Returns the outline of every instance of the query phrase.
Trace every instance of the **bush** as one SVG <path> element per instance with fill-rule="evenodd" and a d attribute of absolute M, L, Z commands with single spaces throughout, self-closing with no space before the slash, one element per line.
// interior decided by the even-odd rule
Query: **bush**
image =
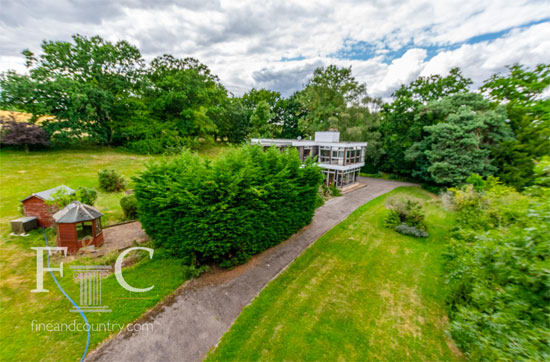
<path fill-rule="evenodd" d="M 120 201 L 121 208 L 123 209 L 124 215 L 126 219 L 128 219 L 132 220 L 137 219 L 138 215 L 138 211 L 137 200 L 134 194 L 130 194 L 132 195 L 127 195 L 121 198 Z"/>
<path fill-rule="evenodd" d="M 388 228 L 394 228 L 400 225 L 401 221 L 398 213 L 394 210 L 388 210 L 388 213 L 384 221 L 384 226 Z"/>
<path fill-rule="evenodd" d="M 330 185 L 329 184 L 329 189 L 332 196 L 335 197 L 340 196 L 341 194 L 340 190 L 338 189 L 334 183 Z"/>
<path fill-rule="evenodd" d="M 94 204 L 97 199 L 98 195 L 97 191 L 93 189 L 85 187 L 79 187 L 76 192 L 76 196 L 77 200 L 85 204 L 94 206 Z"/>
<path fill-rule="evenodd" d="M 208 265 L 197 266 L 191 265 L 183 265 L 182 268 L 183 278 L 187 280 L 188 279 L 198 278 L 200 275 L 206 272 L 210 269 Z"/>
<path fill-rule="evenodd" d="M 401 200 L 390 199 L 387 204 L 387 207 L 390 211 L 385 221 L 385 225 L 388 227 L 393 228 L 400 224 L 404 224 L 422 230 L 426 231 L 427 227 L 424 220 L 425 218 L 425 214 L 421 204 L 418 201 L 401 199 Z M 396 222 L 398 218 L 399 222 Z"/>
<path fill-rule="evenodd" d="M 482 191 L 477 191 L 471 186 L 451 190 L 454 196 L 453 204 L 457 214 L 456 225 L 447 255 L 449 259 L 446 265 L 447 282 L 450 287 L 447 302 L 451 321 L 450 332 L 460 348 L 471 360 L 502 361 L 539 361 L 548 360 L 550 353 L 549 343 L 550 327 L 549 319 L 550 309 L 550 207 L 548 200 L 550 189 L 540 188 L 535 196 L 523 195 L 491 179 L 486 181 Z"/>
<path fill-rule="evenodd" d="M 281 242 L 303 227 L 311 222 L 315 209 L 319 188 L 322 178 L 319 168 L 308 160 L 303 168 L 296 150 L 289 150 L 282 153 L 274 147 L 265 151 L 259 146 L 245 146 L 233 150 L 212 162 L 206 161 L 186 150 L 181 156 L 150 165 L 145 171 L 135 178 L 135 193 L 140 213 L 139 218 L 146 232 L 154 239 L 157 246 L 166 248 L 174 255 L 185 258 L 187 265 L 200 265 L 214 262 L 226 267 L 245 262 L 249 257 Z"/>
<path fill-rule="evenodd" d="M 61 209 L 63 208 L 73 201 L 77 199 L 75 194 L 73 193 L 69 193 L 64 189 L 60 189 L 55 192 L 55 193 L 51 195 L 51 200 L 47 201 L 45 201 L 46 204 L 57 207 L 57 209 Z M 50 210 L 55 210 L 55 208 L 54 208 Z"/>
<path fill-rule="evenodd" d="M 114 170 L 105 169 L 98 172 L 98 177 L 100 189 L 107 192 L 117 192 L 122 191 L 126 189 L 126 183 L 125 179 Z"/>
<path fill-rule="evenodd" d="M 49 146 L 49 140 L 48 135 L 44 129 L 32 123 L 26 122 L 16 122 L 14 115 L 9 118 L 5 117 L 0 117 L 0 145 L 5 146 L 22 146 L 27 153 L 29 150 L 29 146 Z"/>
<path fill-rule="evenodd" d="M 428 233 L 424 231 L 411 226 L 409 226 L 405 224 L 401 224 L 396 227 L 395 226 L 395 231 L 401 234 L 409 236 L 417 237 L 421 237 L 425 238 L 428 237 Z"/>

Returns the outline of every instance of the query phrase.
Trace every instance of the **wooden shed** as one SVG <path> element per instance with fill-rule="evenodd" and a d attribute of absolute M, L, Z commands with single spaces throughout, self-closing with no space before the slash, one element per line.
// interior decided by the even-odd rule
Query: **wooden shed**
<path fill-rule="evenodd" d="M 57 224 L 57 245 L 61 247 L 68 247 L 68 253 L 76 253 L 80 248 L 93 245 L 97 247 L 101 246 L 104 241 L 101 223 L 101 218 L 103 214 L 91 206 L 81 203 L 77 201 L 73 201 L 64 208 L 54 214 L 53 217 Z"/>
<path fill-rule="evenodd" d="M 59 208 L 55 205 L 48 205 L 47 202 L 54 201 L 56 195 L 62 192 L 69 194 L 75 194 L 74 190 L 64 185 L 63 185 L 43 191 L 35 193 L 22 200 L 23 208 L 25 216 L 32 216 L 37 217 L 39 226 L 50 227 L 54 225 L 55 221 L 52 216 Z"/>

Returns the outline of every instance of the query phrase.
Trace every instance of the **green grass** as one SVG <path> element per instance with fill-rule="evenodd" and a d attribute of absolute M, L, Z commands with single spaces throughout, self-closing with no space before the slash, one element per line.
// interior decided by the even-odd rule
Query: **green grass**
<path fill-rule="evenodd" d="M 439 208 L 428 193 L 417 188 L 400 188 L 363 206 L 317 241 L 278 277 L 267 286 L 243 312 L 222 339 L 218 347 L 208 355 L 207 361 L 367 361 L 371 360 L 392 361 L 453 361 L 463 359 L 445 333 L 447 321 L 444 309 L 445 290 L 441 276 L 442 254 L 448 229 L 452 222 L 452 216 Z M 383 227 L 385 211 L 384 202 L 389 197 L 412 197 L 425 200 L 430 238 L 420 239 L 403 236 Z"/>
<path fill-rule="evenodd" d="M 28 237 L 9 236 L 9 220 L 19 217 L 20 200 L 32 193 L 63 184 L 76 189 L 79 185 L 98 189 L 97 171 L 104 168 L 113 168 L 128 178 L 143 170 L 147 162 L 162 157 L 137 155 L 106 147 L 86 148 L 88 149 L 34 152 L 28 153 L 0 150 L 0 326 L 0 361 L 79 361 L 86 343 L 86 331 L 49 332 L 32 330 L 33 323 L 82 323 L 80 314 L 68 312 L 73 307 L 57 288 L 49 274 L 44 275 L 44 286 L 50 293 L 30 293 L 35 287 L 35 275 L 36 255 L 33 246 L 45 246 L 41 230 L 33 230 Z M 151 261 L 145 257 L 135 265 L 124 270 L 124 276 L 130 284 L 140 288 L 154 285 L 154 289 L 146 293 L 131 293 L 120 287 L 113 275 L 102 281 L 102 302 L 112 309 L 112 313 L 86 313 L 90 323 L 116 323 L 123 326 L 134 321 L 172 292 L 185 281 L 180 261 L 172 259 L 160 259 L 156 253 Z M 74 301 L 79 302 L 79 285 L 73 279 L 70 264 L 113 264 L 117 254 L 111 254 L 95 260 L 81 259 L 70 262 L 64 261 L 64 273 L 62 278 L 56 273 L 59 282 Z M 123 221 L 123 214 L 118 201 L 123 193 L 110 194 L 101 192 L 95 206 L 104 213 L 103 224 L 107 225 Z M 102 330 L 91 332 L 90 350 L 117 331 Z M 201 150 L 202 157 L 213 158 L 224 149 L 212 147 Z M 46 230 L 50 245 L 55 245 L 55 231 L 51 228 Z M 51 266 L 58 266 L 61 260 L 53 258 Z"/>

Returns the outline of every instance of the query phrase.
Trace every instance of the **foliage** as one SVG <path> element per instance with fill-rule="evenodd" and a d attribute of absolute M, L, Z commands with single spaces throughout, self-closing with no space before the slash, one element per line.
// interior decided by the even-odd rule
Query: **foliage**
<path fill-rule="evenodd" d="M 186 258 L 187 264 L 198 265 L 214 262 L 226 266 L 236 265 L 245 261 L 251 256 L 281 242 L 311 221 L 315 208 L 319 186 L 322 179 L 319 169 L 309 160 L 302 168 L 296 149 L 281 153 L 273 147 L 264 152 L 261 147 L 245 146 L 231 151 L 212 162 L 206 162 L 187 151 L 179 157 L 148 166 L 147 170 L 135 179 L 135 193 L 138 203 L 140 221 L 147 233 L 154 239 L 157 246 L 164 247 L 173 254 Z"/>
<path fill-rule="evenodd" d="M 539 189 L 545 196 L 521 195 L 511 187 L 503 185 L 494 178 L 489 178 L 484 188 L 477 192 L 472 186 L 450 190 L 454 194 L 453 203 L 457 213 L 457 221 L 448 255 L 447 280 L 451 288 L 448 300 L 451 321 L 450 330 L 454 339 L 471 360 L 511 360 L 520 361 L 547 360 L 550 355 L 549 337 L 550 297 L 550 206 L 547 201 L 550 190 Z"/>
<path fill-rule="evenodd" d="M 388 212 L 384 220 L 384 226 L 388 228 L 394 228 L 400 225 L 401 223 L 400 215 L 394 210 L 388 210 Z"/>
<path fill-rule="evenodd" d="M 151 85 L 145 89 L 146 102 L 149 107 L 149 117 L 155 120 L 161 128 L 168 128 L 176 131 L 179 137 L 194 137 L 207 138 L 216 133 L 216 125 L 209 115 L 209 110 L 222 104 L 225 100 L 227 94 L 225 88 L 219 83 L 219 79 L 211 73 L 207 66 L 192 58 L 179 59 L 169 55 L 164 55 L 154 59 L 151 63 L 147 73 L 147 80 Z"/>
<path fill-rule="evenodd" d="M 390 210 L 385 220 L 385 226 L 388 227 L 393 228 L 402 223 L 412 227 L 418 228 L 422 230 L 427 230 L 427 227 L 425 223 L 425 213 L 422 205 L 419 201 L 408 199 L 409 200 L 401 199 L 400 200 L 394 199 L 390 199 L 387 203 L 386 207 Z"/>
<path fill-rule="evenodd" d="M 112 43 L 97 36 L 89 37 L 74 35 L 72 42 L 56 41 L 43 41 L 41 55 L 37 57 L 27 49 L 23 52 L 30 75 L 20 75 L 11 71 L 0 74 L 0 106 L 19 109 L 33 114 L 33 120 L 44 115 L 55 117 L 42 122 L 54 145 L 78 144 L 85 140 L 98 144 L 124 146 L 142 153 L 161 153 L 167 148 L 189 146 L 197 139 L 207 141 L 217 132 L 216 125 L 210 116 L 224 106 L 227 96 L 227 91 L 205 65 L 192 58 L 179 59 L 166 55 L 155 58 L 150 64 L 146 64 L 137 48 L 124 41 Z"/>
<path fill-rule="evenodd" d="M 59 210 L 63 208 L 73 201 L 77 200 L 76 194 L 67 192 L 65 189 L 60 189 L 51 195 L 51 200 L 47 200 L 44 202 L 48 205 L 56 206 Z"/>
<path fill-rule="evenodd" d="M 120 199 L 120 205 L 124 213 L 125 218 L 128 219 L 132 220 L 137 219 L 138 215 L 138 211 L 137 200 L 134 194 L 129 194 L 131 195 L 126 195 Z"/>
<path fill-rule="evenodd" d="M 410 147 L 405 156 L 408 161 L 413 161 L 415 166 L 412 175 L 424 181 L 446 186 L 459 185 L 463 183 L 470 174 L 477 173 L 486 176 L 496 172 L 497 168 L 491 164 L 491 152 L 493 148 L 498 148 L 500 143 L 512 139 L 512 132 L 507 124 L 504 109 L 498 108 L 494 110 L 490 109 L 489 102 L 483 99 L 481 95 L 473 93 L 461 93 L 430 102 L 425 106 L 420 106 L 416 119 L 429 119 L 433 125 L 423 126 L 424 137 Z"/>
<path fill-rule="evenodd" d="M 331 128 L 338 128 L 343 114 L 347 113 L 348 104 L 360 104 L 366 95 L 366 85 L 358 83 L 352 75 L 351 68 L 340 68 L 334 65 L 330 65 L 327 67 L 322 67 L 315 69 L 312 77 L 308 82 L 303 90 L 297 95 L 298 99 L 306 113 L 305 117 L 301 121 L 301 128 L 306 135 L 313 135 L 315 131 L 325 131 Z"/>
<path fill-rule="evenodd" d="M 274 125 L 270 121 L 272 117 L 272 114 L 270 110 L 270 105 L 265 101 L 260 101 L 253 111 L 250 119 L 250 123 L 252 130 L 251 136 L 256 137 L 261 137 L 274 138 Z"/>
<path fill-rule="evenodd" d="M 105 169 L 98 172 L 98 176 L 99 186 L 101 190 L 108 192 L 117 192 L 122 191 L 126 189 L 126 182 L 123 176 L 118 174 L 116 170 L 110 169 Z"/>
<path fill-rule="evenodd" d="M 329 189 L 332 196 L 335 197 L 340 196 L 341 194 L 340 190 L 338 189 L 334 183 L 330 185 L 329 184 Z"/>
<path fill-rule="evenodd" d="M 506 183 L 514 186 L 519 190 L 534 183 L 533 167 L 536 160 L 550 153 L 550 98 L 542 96 L 550 87 L 550 64 L 541 64 L 530 70 L 518 64 L 508 67 L 508 74 L 504 75 L 496 74 L 484 83 L 481 89 L 496 104 L 504 104 L 506 108 L 511 127 L 515 135 L 515 139 L 505 142 L 495 156 L 495 164 L 500 168 L 499 178 Z"/>
<path fill-rule="evenodd" d="M 5 146 L 23 146 L 26 152 L 28 152 L 30 146 L 49 146 L 48 134 L 40 127 L 28 122 L 16 122 L 13 116 L 11 120 L 0 117 L 0 145 Z"/>
<path fill-rule="evenodd" d="M 472 185 L 473 187 L 476 191 L 480 191 L 484 189 L 486 187 L 486 183 L 482 176 L 478 174 L 474 173 L 473 173 L 466 179 L 466 183 Z"/>
<path fill-rule="evenodd" d="M 23 51 L 30 75 L 19 75 L 12 72 L 4 73 L 0 79 L 1 99 L 0 103 L 33 113 L 34 119 L 42 115 L 51 115 L 57 119 L 44 122 L 44 126 L 53 143 L 79 143 L 84 137 L 101 144 L 112 144 L 119 125 L 127 115 L 128 99 L 140 84 L 139 80 L 142 72 L 143 62 L 139 50 L 125 41 L 110 43 L 97 36 L 89 38 L 79 35 L 74 35 L 73 42 L 55 41 L 43 41 L 41 55 L 37 57 L 29 50 Z"/>
<path fill-rule="evenodd" d="M 422 140 L 426 134 L 424 130 L 424 126 L 431 126 L 437 121 L 428 115 L 421 117 L 421 109 L 430 102 L 438 101 L 448 96 L 467 92 L 469 87 L 473 82 L 469 79 L 464 77 L 458 68 L 453 68 L 446 77 L 435 75 L 427 77 L 419 77 L 408 85 L 403 85 L 392 94 L 394 101 L 383 105 L 382 114 L 379 130 L 384 151 L 378 162 L 373 167 L 385 172 L 396 173 L 410 177 L 417 168 L 413 160 L 405 158 L 406 152 L 413 144 Z"/>
<path fill-rule="evenodd" d="M 95 203 L 97 199 L 98 195 L 97 191 L 93 189 L 85 187 L 79 187 L 76 192 L 76 196 L 77 200 L 85 204 L 93 206 Z"/>
<path fill-rule="evenodd" d="M 202 274 L 209 271 L 210 267 L 207 265 L 196 266 L 194 265 L 184 265 L 181 267 L 182 271 L 183 277 L 185 280 L 197 278 Z"/>
<path fill-rule="evenodd" d="M 401 234 L 409 236 L 425 238 L 429 236 L 427 232 L 423 230 L 421 230 L 415 227 L 402 223 L 396 227 L 395 226 L 395 231 Z"/>

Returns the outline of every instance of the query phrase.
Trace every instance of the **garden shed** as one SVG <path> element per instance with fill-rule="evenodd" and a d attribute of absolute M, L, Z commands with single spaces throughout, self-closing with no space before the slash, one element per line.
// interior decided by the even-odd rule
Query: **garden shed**
<path fill-rule="evenodd" d="M 39 226 L 50 227 L 54 225 L 55 221 L 52 216 L 59 208 L 55 205 L 48 205 L 48 202 L 55 201 L 55 196 L 64 193 L 68 195 L 76 193 L 74 192 L 76 191 L 64 185 L 61 185 L 54 188 L 32 194 L 21 201 L 23 205 L 24 215 L 37 217 Z"/>
<path fill-rule="evenodd" d="M 57 225 L 57 245 L 61 247 L 68 247 L 68 253 L 76 253 L 82 247 L 93 245 L 97 247 L 101 246 L 104 240 L 102 231 L 101 218 L 103 214 L 93 207 L 74 200 L 64 208 L 54 214 L 53 217 Z"/>

